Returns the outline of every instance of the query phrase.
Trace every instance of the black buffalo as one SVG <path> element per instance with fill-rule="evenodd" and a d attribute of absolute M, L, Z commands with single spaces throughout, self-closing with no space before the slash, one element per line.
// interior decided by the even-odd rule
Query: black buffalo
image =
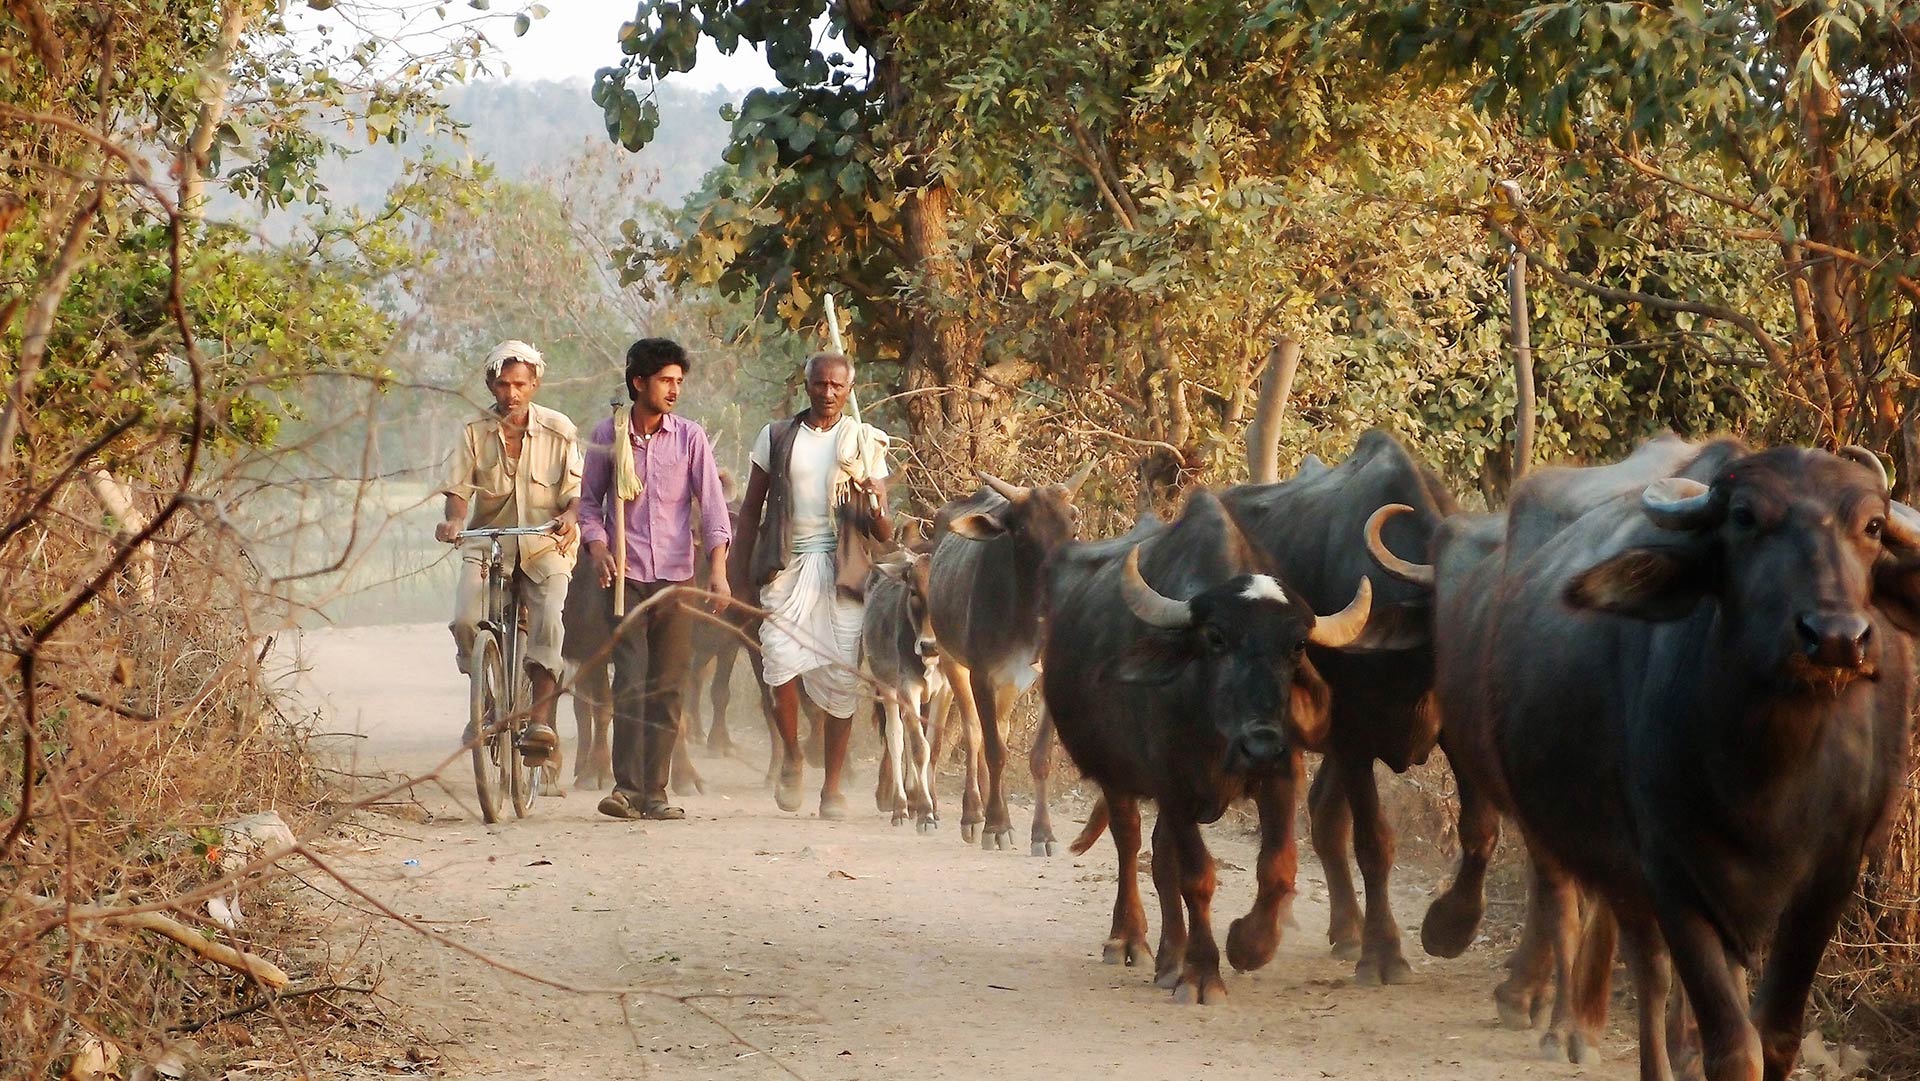
<path fill-rule="evenodd" d="M 1394 838 L 1381 810 L 1372 766 L 1377 759 L 1398 773 L 1426 759 L 1435 744 L 1437 721 L 1427 704 L 1433 677 L 1430 593 L 1417 586 L 1384 578 L 1374 598 L 1377 624 L 1395 623 L 1400 647 L 1360 653 L 1314 647 L 1312 661 L 1333 693 L 1326 760 L 1309 793 L 1313 846 L 1326 871 L 1331 909 L 1329 939 L 1337 956 L 1355 960 L 1357 983 L 1399 983 L 1411 976 L 1389 900 Z M 1277 484 L 1241 486 L 1227 491 L 1221 498 L 1306 604 L 1324 612 L 1347 602 L 1374 565 L 1357 539 L 1369 517 L 1382 506 L 1399 503 L 1414 509 L 1387 525 L 1386 540 L 1393 550 L 1418 556 L 1428 552 L 1432 533 L 1455 509 L 1455 501 L 1433 473 L 1419 465 L 1391 435 L 1377 430 L 1364 433 L 1351 456 L 1331 468 L 1310 456 L 1293 479 Z M 1365 915 L 1356 903 L 1349 863 L 1349 842 L 1363 874 L 1366 894 Z"/>
<path fill-rule="evenodd" d="M 1605 500 L 1540 541 L 1532 552 L 1505 551 L 1497 574 L 1480 574 L 1495 596 L 1471 629 L 1482 639 L 1460 678 L 1484 707 L 1471 712 L 1536 865 L 1539 909 L 1567 955 L 1569 883 L 1576 882 L 1605 899 L 1628 945 L 1639 990 L 1641 1076 L 1671 1076 L 1663 1016 L 1673 973 L 1679 975 L 1698 1025 L 1708 1081 L 1784 1080 L 1798 1055 L 1811 979 L 1853 889 L 1864 855 L 1883 841 L 1898 804 L 1914 705 L 1912 634 L 1920 629 L 1920 535 L 1890 503 L 1877 459 L 1851 447 L 1846 458 L 1792 447 L 1712 459 L 1712 447 L 1684 469 L 1629 496 Z M 1767 961 L 1750 1005 L 1744 975 L 1764 949 Z"/>
<path fill-rule="evenodd" d="M 1303 750 L 1320 747 L 1326 734 L 1328 693 L 1307 648 L 1352 646 L 1366 629 L 1371 589 L 1364 580 L 1349 606 L 1323 619 L 1276 574 L 1273 564 L 1214 495 L 1201 491 L 1171 527 L 1149 520 L 1120 540 L 1065 546 L 1049 566 L 1046 614 L 1048 629 L 1042 677 L 1043 696 L 1063 744 L 1083 774 L 1098 785 L 1119 855 L 1118 890 L 1105 960 L 1133 964 L 1147 958 L 1146 923 L 1138 892 L 1139 800 L 1152 799 L 1159 807 L 1153 842 L 1153 876 L 1163 913 L 1155 980 L 1182 1001 L 1212 1002 L 1225 998 L 1210 910 L 1215 868 L 1199 830 L 1239 797 L 1253 797 L 1263 825 L 1257 896 L 1252 912 L 1229 928 L 1228 959 L 1243 971 L 1270 961 L 1279 939 L 1279 917 L 1293 897 L 1297 855 L 1291 824 Z"/>

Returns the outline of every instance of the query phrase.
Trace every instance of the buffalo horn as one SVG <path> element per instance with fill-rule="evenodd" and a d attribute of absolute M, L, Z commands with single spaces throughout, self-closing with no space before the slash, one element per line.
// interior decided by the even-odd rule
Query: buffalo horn
<path fill-rule="evenodd" d="M 994 491 L 1011 503 L 1019 502 L 1025 499 L 1030 489 L 1011 484 L 981 470 L 979 474 L 984 482 Z"/>
<path fill-rule="evenodd" d="M 1920 550 L 1920 511 L 1898 501 L 1892 501 L 1889 515 L 1885 524 L 1885 542 L 1893 546 L 1911 551 Z"/>
<path fill-rule="evenodd" d="M 1370 579 L 1363 575 L 1353 599 L 1346 608 L 1337 613 L 1317 617 L 1310 638 L 1314 644 L 1329 648 L 1342 648 L 1356 641 L 1366 629 L 1370 613 L 1372 589 Z"/>
<path fill-rule="evenodd" d="M 1365 526 L 1365 540 L 1370 554 L 1380 566 L 1395 577 L 1416 585 L 1432 588 L 1435 582 L 1435 571 L 1431 564 L 1414 563 L 1400 558 L 1388 549 L 1381 538 L 1381 532 L 1386 522 L 1399 514 L 1411 512 L 1413 508 L 1407 505 L 1395 503 L 1381 506 L 1370 516 Z"/>
<path fill-rule="evenodd" d="M 1121 584 L 1122 595 L 1129 609 L 1143 622 L 1155 627 L 1173 629 L 1189 627 L 1193 621 L 1189 602 L 1171 599 L 1159 593 L 1144 581 L 1139 569 L 1139 547 L 1129 549 L 1124 566 Z"/>
<path fill-rule="evenodd" d="M 1718 519 L 1711 487 L 1696 480 L 1680 477 L 1670 477 L 1654 481 L 1644 489 L 1641 498 L 1643 512 L 1657 526 L 1665 530 L 1682 531 L 1698 529 L 1714 523 Z"/>
<path fill-rule="evenodd" d="M 1841 448 L 1837 453 L 1839 457 L 1863 466 L 1873 473 L 1877 478 L 1882 491 L 1890 490 L 1890 480 L 1884 464 L 1878 455 L 1861 445 L 1848 445 Z"/>
<path fill-rule="evenodd" d="M 1094 463 L 1090 461 L 1065 482 L 1064 486 L 1070 498 L 1075 496 L 1090 476 L 1093 469 Z"/>

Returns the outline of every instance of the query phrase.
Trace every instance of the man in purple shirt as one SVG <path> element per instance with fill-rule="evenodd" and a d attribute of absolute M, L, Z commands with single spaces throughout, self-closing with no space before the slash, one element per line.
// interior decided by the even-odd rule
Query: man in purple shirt
<path fill-rule="evenodd" d="M 603 587 L 613 585 L 619 563 L 609 538 L 623 533 L 626 622 L 618 631 L 611 652 L 614 700 L 612 752 L 615 788 L 599 805 L 600 812 L 615 818 L 681 819 L 685 813 L 666 799 L 672 751 L 681 726 L 683 693 L 691 670 L 691 616 L 671 591 L 694 577 L 693 505 L 699 504 L 702 536 L 711 566 L 711 590 L 723 605 L 731 593 L 724 568 L 731 537 L 730 519 L 710 441 L 700 425 L 672 414 L 690 363 L 683 348 L 668 339 L 637 340 L 628 350 L 625 374 L 631 405 L 593 429 L 587 443 L 580 499 L 580 531 Z"/>

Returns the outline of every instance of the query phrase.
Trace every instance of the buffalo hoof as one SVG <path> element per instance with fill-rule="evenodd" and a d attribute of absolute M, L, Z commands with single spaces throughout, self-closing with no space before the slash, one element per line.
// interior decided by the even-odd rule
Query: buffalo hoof
<path fill-rule="evenodd" d="M 1364 986 L 1398 985 L 1412 982 L 1412 971 L 1410 965 L 1401 957 L 1393 956 L 1383 960 L 1364 958 L 1356 965 L 1354 979 L 1355 985 Z"/>
<path fill-rule="evenodd" d="M 996 851 L 1010 851 L 1015 849 L 1014 832 L 1011 828 L 996 830 L 989 830 L 983 833 L 980 842 L 983 850 Z"/>
<path fill-rule="evenodd" d="M 1143 941 L 1115 938 L 1109 940 L 1104 944 L 1102 958 L 1103 963 L 1113 965 L 1123 964 L 1130 967 L 1153 961 L 1153 955 Z"/>
<path fill-rule="evenodd" d="M 1484 911 L 1484 903 L 1478 895 L 1461 898 L 1450 892 L 1436 899 L 1428 910 L 1421 927 L 1422 949 L 1431 956 L 1450 959 L 1459 957 L 1468 949 L 1477 933 Z"/>
<path fill-rule="evenodd" d="M 1271 961 L 1277 949 L 1280 936 L 1243 916 L 1232 921 L 1227 938 L 1227 956 L 1230 964 L 1236 971 L 1247 972 L 1263 967 Z"/>
<path fill-rule="evenodd" d="M 1515 986 L 1516 981 L 1510 980 L 1496 987 L 1494 998 L 1500 1022 L 1506 1028 L 1523 1031 L 1535 1028 L 1546 1005 L 1545 996 L 1525 985 Z"/>
<path fill-rule="evenodd" d="M 1224 984 L 1218 977 L 1200 978 L 1182 977 L 1173 989 L 1173 999 L 1177 1004 L 1222 1005 L 1227 1001 L 1227 993 Z"/>
<path fill-rule="evenodd" d="M 981 832 L 981 825 L 977 822 L 967 822 L 963 821 L 961 825 L 961 838 L 963 842 L 970 844 L 980 839 Z"/>
<path fill-rule="evenodd" d="M 1581 1032 L 1563 1033 L 1549 1029 L 1539 1040 L 1539 1053 L 1544 1060 L 1559 1062 L 1563 1061 L 1579 1065 L 1594 1064 L 1603 1060 L 1597 1041 Z"/>
<path fill-rule="evenodd" d="M 1362 953 L 1362 946 L 1357 942 L 1336 942 L 1332 944 L 1330 952 L 1335 959 L 1343 961 L 1357 961 Z"/>
<path fill-rule="evenodd" d="M 937 831 L 939 824 L 937 817 L 930 815 L 923 815 L 916 821 L 916 830 L 923 835 Z"/>

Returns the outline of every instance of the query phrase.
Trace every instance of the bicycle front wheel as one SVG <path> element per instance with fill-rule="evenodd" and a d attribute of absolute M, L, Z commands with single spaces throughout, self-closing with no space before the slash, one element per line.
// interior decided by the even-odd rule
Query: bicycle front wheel
<path fill-rule="evenodd" d="M 514 798 L 515 771 L 519 768 L 519 754 L 513 743 L 514 733 L 509 721 L 511 691 L 499 644 L 493 632 L 481 629 L 476 638 L 469 658 L 470 700 L 470 721 L 466 733 L 475 776 L 476 790 L 483 821 L 491 825 L 499 821 L 508 801 Z"/>
<path fill-rule="evenodd" d="M 540 767 L 528 766 L 518 749 L 517 738 L 530 722 L 528 715 L 532 704 L 531 680 L 523 664 L 513 675 L 514 693 L 511 702 L 515 723 L 510 726 L 512 733 L 509 742 L 513 744 L 511 749 L 510 789 L 513 809 L 516 817 L 525 817 L 529 812 L 538 787 Z"/>

